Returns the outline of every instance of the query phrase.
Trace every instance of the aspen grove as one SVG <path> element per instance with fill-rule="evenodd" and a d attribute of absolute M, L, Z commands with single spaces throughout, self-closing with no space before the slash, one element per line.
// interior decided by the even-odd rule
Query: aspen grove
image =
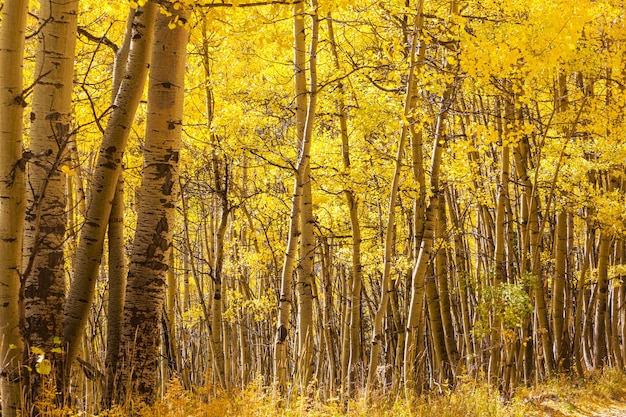
<path fill-rule="evenodd" d="M 202 391 L 208 400 L 256 383 L 287 399 L 297 396 L 345 400 L 356 395 L 414 396 L 467 379 L 487 382 L 506 397 L 517 388 L 560 375 L 584 375 L 601 369 L 626 369 L 626 12 L 617 0 L 136 0 L 113 2 L 86 0 L 0 0 L 0 394 L 3 416 L 41 415 L 38 399 L 52 388 L 55 402 L 93 413 L 115 406 L 152 405 L 167 392 L 168 381 L 176 380 L 184 390 Z"/>

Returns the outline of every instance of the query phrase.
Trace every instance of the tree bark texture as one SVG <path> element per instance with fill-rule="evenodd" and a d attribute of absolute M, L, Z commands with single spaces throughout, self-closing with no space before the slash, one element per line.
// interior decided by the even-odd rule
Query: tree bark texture
<path fill-rule="evenodd" d="M 152 404 L 157 398 L 160 332 L 166 284 L 166 275 L 170 266 L 170 256 L 175 225 L 174 219 L 178 189 L 178 165 L 181 140 L 183 110 L 184 78 L 188 34 L 184 25 L 176 25 L 172 30 L 168 26 L 172 18 L 159 13 L 156 25 L 148 92 L 148 102 L 144 159 L 137 225 L 128 274 L 120 355 L 121 383 L 127 399 L 131 398 Z M 182 22 L 186 22 L 187 12 L 183 10 L 177 17 Z"/>
<path fill-rule="evenodd" d="M 150 60 L 155 19 L 159 5 L 153 2 L 149 2 L 136 10 L 133 22 L 133 33 L 126 70 L 118 92 L 114 101 L 113 110 L 105 131 L 90 189 L 88 206 L 77 249 L 75 267 L 64 311 L 64 341 L 67 346 L 65 372 L 68 377 L 72 363 L 78 354 L 81 339 L 86 325 L 90 307 L 93 303 L 96 281 L 104 244 L 104 238 L 121 169 L 122 160 L 133 119 L 141 98 Z"/>
<path fill-rule="evenodd" d="M 19 375 L 23 347 L 19 332 L 19 309 L 20 275 L 22 271 L 22 244 L 25 213 L 25 162 L 22 152 L 22 129 L 23 111 L 25 103 L 23 95 L 23 55 L 28 1 L 16 0 L 8 0 L 3 3 L 0 31 L 0 117 L 0 316 L 0 363 L 2 371 L 0 375 L 0 395 L 2 402 L 2 414 L 9 417 L 21 415 L 22 403 Z"/>

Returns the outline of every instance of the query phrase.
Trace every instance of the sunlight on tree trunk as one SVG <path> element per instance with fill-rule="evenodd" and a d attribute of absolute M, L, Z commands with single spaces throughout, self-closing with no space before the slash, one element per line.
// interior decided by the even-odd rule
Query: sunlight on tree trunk
<path fill-rule="evenodd" d="M 107 227 L 118 178 L 121 171 L 121 163 L 132 122 L 142 94 L 148 69 L 152 44 L 154 23 L 158 7 L 154 2 L 148 2 L 145 6 L 135 12 L 131 48 L 124 78 L 120 84 L 120 88 L 115 100 L 114 108 L 106 128 L 100 150 L 96 169 L 91 186 L 88 206 L 77 249 L 74 276 L 71 283 L 64 312 L 64 336 L 68 349 L 66 355 L 65 374 L 69 376 L 72 364 L 78 353 L 81 338 L 86 326 L 89 310 L 93 302 L 97 275 L 103 249 L 105 232 Z"/>
<path fill-rule="evenodd" d="M 114 393 L 123 317 L 123 309 L 125 297 L 127 266 L 127 258 L 125 253 L 124 214 L 125 207 L 124 200 L 125 191 L 123 166 L 119 175 L 110 213 L 107 232 L 108 238 L 109 288 L 107 308 L 107 333 L 105 364 L 105 385 L 104 404 L 110 406 Z M 125 32 L 121 47 L 116 52 L 113 73 L 111 102 L 114 103 L 120 85 L 125 72 L 130 47 L 132 32 L 132 25 L 135 15 L 135 10 L 131 10 L 127 18 Z"/>
<path fill-rule="evenodd" d="M 23 347 L 19 332 L 19 313 L 18 308 L 20 289 L 20 276 L 22 268 L 22 241 L 25 212 L 25 161 L 22 152 L 22 126 L 24 102 L 23 91 L 23 64 L 24 44 L 28 1 L 8 0 L 3 3 L 0 31 L 0 104 L 2 108 L 0 115 L 0 236 L 0 315 L 2 322 L 0 329 L 0 365 L 2 369 L 0 376 L 0 397 L 2 401 L 2 416 L 14 417 L 22 414 L 22 400 L 20 378 L 20 363 Z"/>
<path fill-rule="evenodd" d="M 176 20 L 160 13 L 156 23 L 149 84 L 143 171 L 138 208 L 137 230 L 134 239 L 127 281 L 121 348 L 121 387 L 126 390 L 121 399 L 121 403 L 130 398 L 152 404 L 156 399 L 158 383 L 157 375 L 159 358 L 160 331 L 166 282 L 166 275 L 170 265 L 175 210 L 178 194 L 178 165 L 180 154 L 183 110 L 184 76 L 188 35 L 185 23 L 188 17 L 188 11 L 179 11 Z M 182 23 L 170 28 L 172 21 Z"/>
<path fill-rule="evenodd" d="M 404 121 L 400 135 L 395 162 L 389 197 L 387 224 L 384 243 L 384 249 L 383 272 L 381 285 L 382 293 L 375 315 L 373 319 L 369 366 L 366 384 L 368 391 L 372 389 L 378 369 L 380 345 L 383 338 L 383 320 L 386 313 L 389 301 L 389 292 L 392 291 L 393 284 L 391 276 L 391 266 L 393 254 L 393 237 L 395 225 L 395 209 L 405 144 L 409 129 L 407 117 L 413 109 L 413 90 L 415 82 L 415 57 L 418 41 L 421 45 L 422 12 L 423 2 L 420 0 L 416 13 L 410 59 L 411 64 L 407 81 L 407 89 L 403 114 Z M 407 335 L 407 344 L 409 339 L 410 335 Z"/>
<path fill-rule="evenodd" d="M 74 53 L 76 40 L 78 0 L 63 3 L 43 2 L 40 9 L 36 69 L 37 79 L 33 89 L 30 135 L 30 151 L 39 156 L 28 165 L 26 221 L 24 236 L 24 282 L 23 286 L 24 298 L 25 341 L 27 348 L 33 347 L 41 349 L 57 362 L 61 371 L 60 355 L 48 352 L 62 348 L 61 339 L 63 332 L 62 315 L 57 314 L 64 309 L 66 282 L 64 244 L 67 220 L 66 213 L 66 173 L 71 172 L 68 148 L 71 132 L 71 102 L 74 68 Z M 36 399 L 42 387 L 41 375 L 33 371 L 30 376 L 30 388 L 27 396 L 32 402 Z M 37 357 L 28 354 L 26 363 L 34 370 Z"/>

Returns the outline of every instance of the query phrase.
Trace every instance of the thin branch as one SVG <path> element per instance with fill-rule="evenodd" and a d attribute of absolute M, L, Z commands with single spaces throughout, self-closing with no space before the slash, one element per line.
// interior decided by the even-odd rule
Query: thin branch
<path fill-rule="evenodd" d="M 99 44 L 103 44 L 109 47 L 117 54 L 119 47 L 112 41 L 106 36 L 97 36 L 88 31 L 82 27 L 78 27 L 77 31 L 81 35 L 85 36 L 87 39 Z"/>
<path fill-rule="evenodd" d="M 219 3 L 210 3 L 197 6 L 200 7 L 205 7 L 209 8 L 218 7 L 254 7 L 258 6 L 279 5 L 292 5 L 297 4 L 302 2 L 304 0 L 296 0 L 292 1 L 284 0 L 271 0 L 267 1 L 260 1 L 248 3 L 235 3 L 233 2 L 229 3 L 223 1 Z"/>

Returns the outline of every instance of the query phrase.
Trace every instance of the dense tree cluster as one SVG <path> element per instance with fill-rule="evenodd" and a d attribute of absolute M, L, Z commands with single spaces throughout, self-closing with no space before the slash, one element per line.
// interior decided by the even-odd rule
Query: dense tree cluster
<path fill-rule="evenodd" d="M 141 400 L 151 404 L 174 377 L 186 388 L 207 387 L 208 395 L 244 387 L 255 379 L 285 395 L 314 393 L 323 398 L 347 398 L 357 390 L 416 393 L 466 377 L 488 380 L 504 393 L 557 373 L 578 373 L 609 366 L 624 369 L 626 359 L 625 192 L 626 23 L 621 3 L 613 0 L 545 1 L 460 0 L 144 1 L 116 4 L 69 0 L 63 2 L 3 0 L 0 33 L 0 347 L 2 414 L 12 416 L 31 408 L 46 384 L 56 384 L 60 400 L 82 405 L 87 411 Z"/>

